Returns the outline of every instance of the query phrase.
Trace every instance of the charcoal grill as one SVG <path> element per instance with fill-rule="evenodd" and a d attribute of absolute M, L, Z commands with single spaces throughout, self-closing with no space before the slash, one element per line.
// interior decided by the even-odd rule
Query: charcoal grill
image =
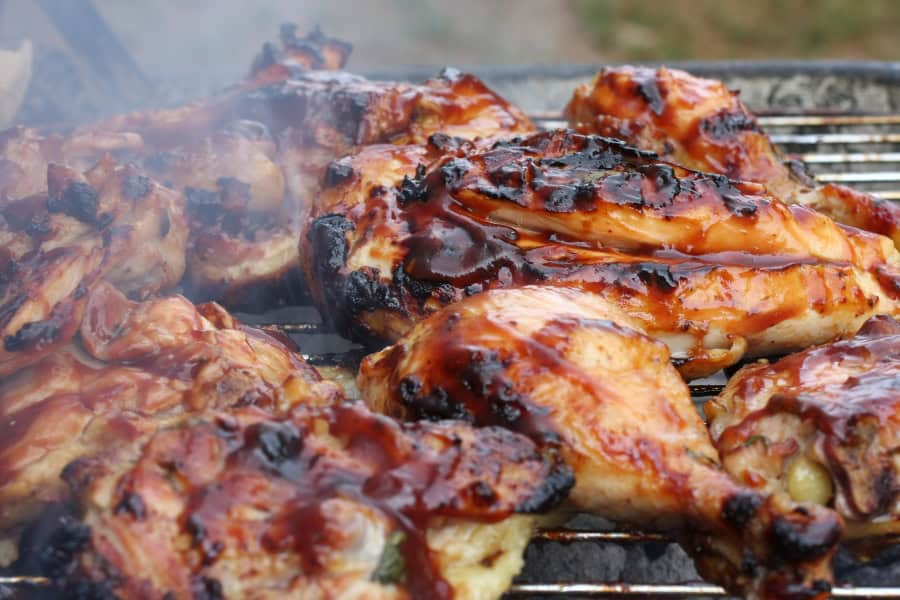
<path fill-rule="evenodd" d="M 900 201 L 900 63 L 785 62 L 763 63 L 705 63 L 673 64 L 697 74 L 722 79 L 733 89 L 740 89 L 744 102 L 759 116 L 759 123 L 783 149 L 807 162 L 818 181 L 847 184 L 889 200 Z M 700 581 L 691 566 L 687 568 L 688 577 L 669 581 L 652 572 L 648 578 L 658 582 L 623 582 L 615 576 L 598 578 L 596 571 L 609 571 L 598 562 L 586 577 L 574 577 L 547 564 L 543 558 L 565 546 L 576 555 L 589 554 L 591 547 L 649 547 L 644 556 L 652 563 L 662 550 L 669 555 L 674 542 L 663 534 L 611 530 L 612 524 L 596 519 L 580 526 L 539 531 L 529 547 L 525 570 L 508 591 L 507 598 L 545 598 L 549 599 L 596 598 L 728 598 L 723 588 Z M 560 111 L 576 85 L 589 81 L 599 67 L 587 65 L 559 67 L 470 68 L 496 90 L 524 109 L 539 126 L 548 129 L 566 126 Z M 302 305 L 260 314 L 239 315 L 244 322 L 278 329 L 296 340 L 310 363 L 323 368 L 342 367 L 354 369 L 363 355 L 372 349 L 363 349 L 329 330 L 312 306 Z M 874 586 L 853 586 L 852 567 L 832 591 L 833 598 L 900 598 L 900 558 L 893 560 L 891 572 Z M 721 391 L 726 380 L 723 374 L 689 385 L 697 406 Z M 419 80 L 434 75 L 436 68 L 420 68 L 367 74 L 372 78 Z M 4 586 L 37 590 L 50 582 L 44 577 L 0 577 L 0 599 Z M 681 563 L 690 564 L 682 552 Z"/>

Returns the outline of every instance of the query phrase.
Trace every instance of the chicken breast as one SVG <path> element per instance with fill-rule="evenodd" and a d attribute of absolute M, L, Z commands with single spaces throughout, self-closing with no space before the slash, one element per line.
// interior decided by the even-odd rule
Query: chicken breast
<path fill-rule="evenodd" d="M 35 516 L 42 506 L 65 496 L 65 485 L 58 477 L 65 466 L 77 458 L 144 438 L 165 422 L 198 411 L 240 405 L 258 406 L 281 413 L 299 404 L 333 404 L 342 397 L 336 385 L 325 381 L 284 343 L 262 331 L 242 326 L 216 304 L 196 307 L 179 295 L 145 302 L 132 302 L 109 284 L 102 281 L 88 294 L 75 337 L 39 362 L 0 380 L 0 531 L 7 530 Z"/>
<path fill-rule="evenodd" d="M 760 189 L 661 163 L 614 140 L 559 131 L 499 142 L 484 140 L 473 143 L 437 138 L 422 146 L 373 146 L 333 163 L 300 245 L 304 271 L 322 313 L 342 331 L 355 338 L 396 340 L 418 321 L 443 306 L 487 289 L 535 284 L 578 287 L 605 297 L 640 322 L 648 333 L 667 342 L 686 377 L 707 375 L 742 358 L 796 350 L 840 336 L 852 335 L 870 315 L 898 312 L 898 254 L 888 238 L 839 226 L 803 207 L 788 207 Z"/>
<path fill-rule="evenodd" d="M 801 163 L 784 156 L 759 127 L 755 118 L 741 102 L 737 93 L 729 90 L 721 82 L 697 77 L 676 69 L 625 66 L 602 69 L 592 82 L 578 87 L 565 110 L 569 123 L 582 132 L 615 137 L 691 169 L 724 175 L 731 179 L 757 182 L 765 185 L 771 193 L 788 203 L 808 206 L 842 223 L 887 236 L 900 246 L 900 205 L 836 184 L 817 185 Z"/>
<path fill-rule="evenodd" d="M 208 597 L 223 598 L 433 598 L 498 599 L 522 563 L 522 553 L 533 528 L 530 513 L 553 505 L 571 486 L 571 472 L 553 457 L 541 454 L 527 438 L 496 428 L 475 429 L 463 423 L 402 425 L 347 403 L 329 408 L 298 407 L 289 417 L 275 418 L 253 407 L 205 414 L 162 428 L 148 440 L 119 446 L 72 464 L 64 473 L 78 500 L 79 517 L 49 513 L 44 522 L 27 533 L 23 548 L 53 548 L 53 552 L 23 552 L 20 569 L 53 575 L 58 586 L 75 587 L 95 595 L 147 599 Z"/>
<path fill-rule="evenodd" d="M 292 299 L 297 271 L 296 242 L 328 163 L 358 147 L 376 143 L 423 143 L 435 133 L 469 138 L 530 132 L 535 128 L 520 110 L 510 105 L 477 78 L 451 70 L 421 84 L 377 82 L 336 70 L 344 63 L 350 47 L 315 31 L 302 39 L 290 26 L 282 30 L 281 46 L 267 45 L 255 62 L 248 79 L 218 95 L 187 106 L 133 113 L 82 126 L 66 134 L 42 134 L 22 127 L 0 134 L 0 202 L 46 191 L 43 172 L 49 162 L 61 162 L 83 171 L 109 152 L 119 161 L 133 162 L 149 175 L 186 195 L 191 234 L 184 291 L 194 300 L 218 299 L 234 306 L 258 308 L 251 299 L 261 297 L 265 306 Z"/>
<path fill-rule="evenodd" d="M 78 328 L 88 294 L 99 281 L 108 281 L 132 296 L 141 298 L 175 286 L 184 274 L 186 248 L 188 235 L 183 196 L 159 185 L 130 166 L 122 167 L 107 158 L 83 175 L 60 165 L 48 166 L 49 192 L 9 203 L 0 210 L 0 331 L 3 340 L 0 350 L 0 378 L 35 362 L 69 341 Z"/>

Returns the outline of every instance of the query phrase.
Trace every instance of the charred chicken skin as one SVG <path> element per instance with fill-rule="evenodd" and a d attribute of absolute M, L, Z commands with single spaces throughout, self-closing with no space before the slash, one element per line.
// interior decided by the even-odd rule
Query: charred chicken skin
<path fill-rule="evenodd" d="M 898 253 L 887 238 L 834 224 L 830 219 L 803 207 L 784 205 L 755 184 L 732 182 L 723 177 L 694 172 L 657 160 L 616 140 L 558 130 L 500 142 L 464 142 L 436 135 L 424 146 L 373 146 L 331 164 L 300 247 L 307 279 L 323 313 L 350 336 L 395 340 L 437 308 L 490 288 L 530 284 L 578 287 L 601 295 L 641 322 L 648 334 L 666 341 L 685 376 L 703 376 L 746 356 L 780 354 L 851 334 L 871 315 L 898 313 Z"/>
<path fill-rule="evenodd" d="M 192 239 L 184 290 L 194 299 L 214 298 L 236 303 L 265 284 L 280 284 L 297 265 L 296 241 L 327 163 L 357 147 L 377 143 L 422 143 L 436 131 L 467 138 L 534 131 L 530 121 L 476 78 L 448 70 L 438 78 L 419 84 L 375 82 L 339 71 L 350 48 L 317 33 L 298 39 L 290 27 L 283 32 L 281 49 L 267 45 L 246 81 L 215 97 L 184 107 L 135 113 L 84 126 L 67 135 L 42 135 L 22 127 L 0 135 L 0 200 L 45 191 L 42 173 L 49 161 L 64 162 L 84 170 L 106 153 L 137 164 L 148 174 L 187 195 Z"/>
<path fill-rule="evenodd" d="M 180 280 L 185 268 L 185 255 L 188 235 L 183 196 L 156 183 L 130 166 L 119 166 L 107 157 L 83 175 L 67 167 L 51 164 L 47 170 L 48 192 L 0 205 L 0 377 L 7 376 L 18 369 L 33 363 L 67 342 L 77 331 L 89 291 L 104 279 L 134 297 L 145 297 L 174 287 Z"/>
<path fill-rule="evenodd" d="M 256 329 L 243 327 L 215 303 L 196 307 L 179 295 L 140 303 L 129 300 L 111 285 L 102 281 L 85 297 L 83 316 L 73 338 L 40 361 L 0 381 L 0 530 L 5 530 L 33 517 L 43 504 L 62 498 L 65 488 L 58 475 L 74 459 L 142 438 L 170 419 L 180 420 L 188 413 L 237 405 L 253 405 L 273 411 L 285 411 L 298 404 L 332 404 L 341 398 L 337 387 L 323 380 L 281 341 Z"/>
<path fill-rule="evenodd" d="M 696 539 L 703 547 L 700 565 L 707 576 L 751 597 L 809 597 L 828 590 L 830 556 L 841 533 L 841 518 L 826 508 L 792 502 L 785 494 L 767 494 L 738 485 L 722 470 L 706 429 L 678 372 L 670 365 L 667 347 L 642 333 L 640 323 L 598 296 L 573 289 L 528 286 L 513 290 L 492 290 L 449 306 L 421 322 L 393 346 L 364 359 L 357 383 L 364 398 L 375 410 L 403 419 L 458 419 L 482 426 L 502 426 L 528 435 L 540 445 L 558 451 L 575 472 L 576 483 L 569 499 L 576 509 L 647 527 L 700 529 Z"/>
<path fill-rule="evenodd" d="M 679 70 L 641 67 L 616 67 L 602 70 L 592 82 L 578 87 L 565 110 L 569 123 L 582 132 L 615 137 L 691 169 L 724 175 L 731 179 L 757 182 L 765 185 L 773 195 L 785 202 L 807 206 L 833 218 L 837 222 L 885 235 L 900 247 L 900 205 L 836 184 L 816 185 L 801 163 L 784 156 L 759 127 L 755 118 L 740 101 L 737 93 L 729 90 L 719 81 L 700 78 Z"/>
<path fill-rule="evenodd" d="M 149 439 L 117 447 L 69 465 L 64 474 L 78 503 L 77 517 L 53 513 L 25 534 L 20 570 L 51 574 L 62 589 L 80 588 L 83 596 L 152 599 L 173 598 L 425 598 L 498 599 L 522 564 L 522 554 L 532 531 L 530 513 L 550 506 L 572 486 L 571 471 L 550 454 L 542 453 L 527 438 L 499 428 L 476 429 L 459 422 L 401 425 L 358 406 L 345 404 L 327 408 L 302 407 L 279 419 L 253 407 L 201 414 L 161 428 Z"/>
<path fill-rule="evenodd" d="M 892 536 L 900 532 L 898 502 L 900 487 L 898 460 L 900 420 L 900 322 L 881 315 L 868 321 L 854 338 L 806 350 L 770 364 L 766 362 L 746 366 L 733 376 L 721 396 L 704 407 L 725 468 L 737 479 L 760 491 L 786 490 L 795 498 L 835 507 L 846 521 L 848 537 Z"/>

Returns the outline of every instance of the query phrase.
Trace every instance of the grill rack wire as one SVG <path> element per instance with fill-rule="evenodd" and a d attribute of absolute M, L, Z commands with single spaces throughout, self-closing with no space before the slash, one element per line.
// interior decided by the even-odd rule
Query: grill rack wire
<path fill-rule="evenodd" d="M 768 131 L 773 141 L 810 166 L 818 182 L 848 184 L 887 200 L 900 200 L 900 114 L 858 115 L 775 114 L 757 117 L 759 124 Z M 506 593 L 509 598 L 545 597 L 572 598 L 729 598 L 727 592 L 719 586 L 701 582 L 689 582 L 673 584 L 643 584 L 608 582 L 552 582 L 548 583 L 514 583 Z M 662 534 L 634 531 L 587 531 L 558 528 L 539 531 L 532 540 L 571 543 L 613 543 L 668 542 L 675 541 Z M 900 587 L 866 587 L 836 586 L 831 593 L 832 598 L 873 599 L 900 599 Z M 319 322 L 269 322 L 254 325 L 281 330 L 285 334 L 325 334 L 333 332 Z M 303 354 L 313 365 L 344 365 L 356 363 L 360 355 L 357 350 L 341 353 Z M 52 583 L 48 578 L 39 576 L 0 576 L 0 585 L 22 589 L 41 588 Z M 546 129 L 565 127 L 567 123 L 559 113 L 534 113 L 529 115 L 539 127 Z M 698 401 L 717 394 L 725 387 L 720 384 L 690 384 L 691 395 Z M 819 151 L 822 146 L 837 146 L 833 152 Z M 863 128 L 869 131 L 846 131 L 850 128 Z M 804 131 L 779 131 L 785 128 L 800 129 Z"/>

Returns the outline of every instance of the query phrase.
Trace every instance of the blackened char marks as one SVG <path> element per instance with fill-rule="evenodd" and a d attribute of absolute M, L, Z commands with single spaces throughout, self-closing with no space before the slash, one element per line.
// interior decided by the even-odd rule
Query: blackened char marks
<path fill-rule="evenodd" d="M 643 176 L 637 172 L 629 171 L 612 175 L 604 179 L 602 185 L 603 190 L 607 193 L 607 198 L 611 199 L 617 204 L 626 206 L 641 207 L 645 204 L 642 188 L 642 184 Z"/>
<path fill-rule="evenodd" d="M 722 517 L 724 522 L 740 532 L 753 520 L 762 502 L 760 495 L 750 492 L 744 493 L 737 493 L 728 498 L 723 504 L 722 513 Z"/>
<path fill-rule="evenodd" d="M 732 185 L 731 181 L 726 177 L 721 175 L 708 175 L 709 180 L 712 184 L 715 191 L 721 198 L 726 208 L 734 215 L 740 217 L 753 217 L 757 212 L 758 208 L 757 204 L 753 199 L 749 198 Z"/>
<path fill-rule="evenodd" d="M 636 271 L 637 278 L 649 287 L 660 291 L 664 293 L 669 293 L 673 292 L 678 288 L 680 280 L 679 276 L 673 273 L 669 265 L 658 263 L 641 263 Z"/>
<path fill-rule="evenodd" d="M 651 204 L 656 207 L 663 207 L 671 205 L 675 199 L 682 191 L 681 180 L 676 176 L 675 171 L 671 166 L 663 164 L 652 164 L 640 167 L 640 172 L 644 175 L 652 180 L 655 193 Z"/>
<path fill-rule="evenodd" d="M 330 214 L 317 218 L 311 225 L 307 236 L 310 243 L 316 271 L 319 281 L 324 284 L 341 271 L 346 263 L 348 248 L 346 233 L 355 229 L 353 223 L 341 215 L 335 214 Z"/>
<path fill-rule="evenodd" d="M 195 600 L 224 600 L 224 595 L 222 585 L 218 580 L 205 577 L 200 577 L 192 582 L 192 592 Z"/>
<path fill-rule="evenodd" d="M 85 182 L 75 181 L 66 186 L 60 194 L 49 197 L 47 205 L 50 212 L 65 214 L 87 224 L 95 225 L 98 221 L 97 211 L 99 203 L 98 193 L 92 186 Z"/>
<path fill-rule="evenodd" d="M 40 519 L 26 528 L 22 535 L 19 545 L 19 556 L 11 571 L 23 575 L 39 575 L 55 578 L 65 575 L 69 570 L 72 563 L 88 543 L 90 536 L 90 529 L 74 516 L 73 507 L 62 504 L 53 504 L 46 509 Z"/>
<path fill-rule="evenodd" d="M 445 186 L 451 190 L 453 190 L 457 187 L 471 167 L 471 163 L 465 159 L 454 159 L 441 167 L 440 172 Z"/>
<path fill-rule="evenodd" d="M 0 307 L 0 328 L 5 328 L 11 319 L 28 299 L 28 293 L 19 293 Z M 14 263 L 11 263 L 10 270 L 14 274 L 15 272 Z M 5 277 L 3 277 L 4 283 L 13 281 Z"/>
<path fill-rule="evenodd" d="M 430 420 L 437 421 L 449 419 L 466 421 L 470 423 L 474 421 L 474 416 L 466 408 L 465 404 L 457 401 L 448 394 L 446 390 L 440 387 L 433 388 L 427 393 L 422 392 L 423 387 L 421 381 L 416 376 L 410 376 L 402 379 L 398 385 L 398 396 L 409 413 L 409 417 L 415 420 Z"/>
<path fill-rule="evenodd" d="M 635 165 L 629 170 L 610 175 L 603 180 L 602 185 L 606 198 L 619 205 L 637 207 L 647 207 L 658 209 L 671 206 L 682 191 L 693 193 L 694 188 L 693 182 L 688 179 L 682 180 L 677 177 L 674 169 L 670 165 L 649 163 Z M 645 190 L 643 183 L 649 179 L 652 183 L 652 190 Z"/>
<path fill-rule="evenodd" d="M 635 90 L 649 105 L 654 114 L 658 116 L 662 115 L 666 107 L 662 91 L 659 87 L 655 70 L 652 75 L 642 76 L 636 78 L 635 85 Z"/>
<path fill-rule="evenodd" d="M 138 174 L 129 174 L 124 177 L 123 182 L 123 194 L 126 199 L 134 201 L 143 198 L 149 193 L 152 188 L 152 181 L 146 176 Z"/>
<path fill-rule="evenodd" d="M 114 509 L 114 514 L 129 514 L 137 521 L 143 520 L 146 516 L 146 506 L 141 496 L 136 493 L 129 491 L 125 491 L 122 496 L 119 502 Z"/>
<path fill-rule="evenodd" d="M 545 195 L 544 207 L 548 212 L 567 213 L 576 211 L 587 212 L 595 210 L 594 197 L 594 185 L 589 182 L 579 182 L 573 185 L 559 185 L 546 188 L 550 192 Z"/>
<path fill-rule="evenodd" d="M 325 171 L 323 182 L 325 188 L 333 187 L 344 183 L 351 180 L 354 175 L 353 168 L 348 164 L 342 161 L 338 160 L 330 162 Z"/>
<path fill-rule="evenodd" d="M 711 116 L 705 118 L 701 120 L 699 126 L 701 131 L 711 138 L 720 141 L 728 140 L 743 131 L 759 131 L 757 123 L 753 116 L 741 111 L 731 111 L 724 109 Z"/>
<path fill-rule="evenodd" d="M 425 180 L 426 170 L 425 165 L 419 164 L 416 169 L 415 177 L 411 178 L 405 175 L 398 189 L 397 196 L 398 203 L 402 206 L 418 201 L 423 202 L 427 200 L 428 186 Z"/>
<path fill-rule="evenodd" d="M 613 169 L 630 163 L 639 164 L 644 161 L 656 158 L 656 154 L 640 150 L 630 146 L 621 140 L 599 136 L 587 136 L 566 132 L 563 134 L 545 134 L 546 136 L 555 135 L 566 135 L 561 141 L 561 151 L 558 156 L 548 156 L 537 161 L 538 165 L 556 168 L 568 168 L 592 171 Z M 544 152 L 542 141 L 548 143 L 550 138 L 539 136 L 533 136 L 528 141 L 529 147 L 538 152 Z"/>
<path fill-rule="evenodd" d="M 359 270 L 350 273 L 346 280 L 342 297 L 345 304 L 345 310 L 350 317 L 365 312 L 373 312 L 377 310 L 401 311 L 403 307 L 401 302 L 394 290 L 381 281 L 379 270 L 365 267 Z"/>
<path fill-rule="evenodd" d="M 368 109 L 374 98 L 372 93 L 358 90 L 338 88 L 332 95 L 332 108 L 335 113 L 335 123 L 337 130 L 348 138 L 354 144 L 363 143 L 362 135 L 364 131 L 364 120 Z"/>
<path fill-rule="evenodd" d="M 525 501 L 516 506 L 516 512 L 523 513 L 544 513 L 558 505 L 567 498 L 575 483 L 574 471 L 564 462 L 559 454 L 553 449 L 546 449 L 543 454 L 547 459 L 552 461 L 555 466 L 549 477 L 545 478 L 540 487 Z"/>
<path fill-rule="evenodd" d="M 46 344 L 51 344 L 56 342 L 61 332 L 61 325 L 57 320 L 51 319 L 40 321 L 28 323 L 19 328 L 14 334 L 5 336 L 3 341 L 4 345 L 4 349 L 8 352 L 17 352 L 36 349 Z"/>
<path fill-rule="evenodd" d="M 784 517 L 778 517 L 772 521 L 770 535 L 773 549 L 778 557 L 791 563 L 799 563 L 815 559 L 831 551 L 841 536 L 841 527 L 837 520 L 826 520 L 822 522 L 812 521 L 790 520 Z"/>
<path fill-rule="evenodd" d="M 253 452 L 259 463 L 269 470 L 279 473 L 284 465 L 298 456 L 303 448 L 302 438 L 298 429 L 288 422 L 264 422 L 248 428 L 246 434 L 247 447 L 253 448 Z"/>
<path fill-rule="evenodd" d="M 188 210 L 193 214 L 202 218 L 206 221 L 213 221 L 221 210 L 219 196 L 218 192 L 209 190 L 190 187 L 185 187 L 185 193 Z"/>
<path fill-rule="evenodd" d="M 434 282 L 419 280 L 407 274 L 404 270 L 402 265 L 398 265 L 392 274 L 393 282 L 393 287 L 399 291 L 408 293 L 419 302 L 421 307 L 428 298 L 435 297 L 443 303 L 450 303 L 455 297 L 455 290 L 451 284 L 440 282 Z"/>

